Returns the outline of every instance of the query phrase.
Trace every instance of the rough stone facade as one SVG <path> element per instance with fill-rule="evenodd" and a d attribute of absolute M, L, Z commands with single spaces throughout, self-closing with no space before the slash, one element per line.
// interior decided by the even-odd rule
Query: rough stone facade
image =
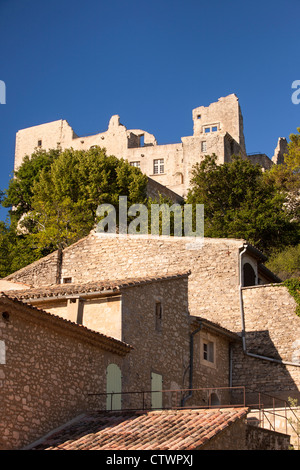
<path fill-rule="evenodd" d="M 206 406 L 217 398 L 219 404 L 228 402 L 228 398 L 210 387 L 229 387 L 229 347 L 231 342 L 239 341 L 239 337 L 204 321 L 201 330 L 197 335 L 192 356 L 194 373 L 191 369 L 190 357 L 191 325 L 191 318 L 188 312 L 188 274 L 178 275 L 132 281 L 126 283 L 116 282 L 109 288 L 93 284 L 81 285 L 80 292 L 75 292 L 72 285 L 67 284 L 52 288 L 9 290 L 0 303 L 1 311 L 9 314 L 8 319 L 4 314 L 0 318 L 0 342 L 5 345 L 6 359 L 0 365 L 2 412 L 1 419 L 3 438 L 0 442 L 1 449 L 19 448 L 39 438 L 44 434 L 89 409 L 106 409 L 107 376 L 109 364 L 117 365 L 121 373 L 121 386 L 122 398 L 119 405 L 124 409 L 153 408 L 153 374 L 162 377 L 162 407 L 182 406 L 183 395 L 181 391 L 190 387 L 211 389 L 200 394 L 194 393 L 184 402 L 185 406 Z M 203 360 L 202 341 L 214 343 L 214 361 Z M 161 304 L 161 317 L 157 317 L 156 304 Z M 194 379 L 190 383 L 191 373 Z"/>
<path fill-rule="evenodd" d="M 254 392 L 261 391 L 286 400 L 290 397 L 299 399 L 300 369 L 300 319 L 296 314 L 296 302 L 283 285 L 267 285 L 244 288 L 242 292 L 244 309 L 246 352 L 260 357 L 236 354 L 234 373 L 235 377 L 234 384 L 244 384 L 248 390 Z M 230 328 L 230 319 L 226 320 L 226 326 Z"/>
<path fill-rule="evenodd" d="M 266 259 L 256 251 L 249 247 L 241 258 L 241 251 L 245 245 L 245 240 L 215 239 L 205 239 L 202 245 L 197 247 L 185 238 L 163 238 L 133 236 L 128 238 L 109 236 L 102 237 L 92 233 L 86 238 L 64 250 L 60 257 L 60 263 L 56 262 L 59 254 L 55 253 L 11 275 L 7 279 L 37 286 L 45 286 L 57 282 L 63 282 L 68 279 L 77 285 L 101 279 L 127 279 L 148 276 L 161 276 L 191 270 L 188 282 L 188 310 L 190 315 L 208 320 L 242 336 L 243 334 L 241 307 L 244 312 L 247 352 L 291 363 L 289 364 L 274 362 L 256 357 L 250 357 L 243 353 L 240 346 L 235 346 L 232 386 L 247 386 L 251 390 L 257 390 L 285 395 L 297 392 L 300 380 L 299 373 L 299 335 L 300 319 L 295 313 L 295 302 L 284 287 L 272 285 L 276 278 L 262 279 L 261 270 L 261 259 Z M 240 289 L 240 283 L 243 278 L 240 274 L 240 262 L 242 267 L 251 263 L 255 276 L 256 287 Z M 198 383 L 209 383 L 208 374 L 200 379 Z M 221 353 L 226 363 L 226 353 Z M 199 338 L 195 337 L 195 348 Z M 260 282 L 267 282 L 270 284 L 257 284 Z M 222 378 L 220 382 L 229 383 Z M 59 265 L 59 277 L 56 273 Z M 225 374 L 229 373 L 226 367 Z"/>
<path fill-rule="evenodd" d="M 111 363 L 116 363 L 121 367 L 124 356 L 130 351 L 129 347 L 122 343 L 58 318 L 17 302 L 10 301 L 1 295 L 0 304 L 0 338 L 5 354 L 1 355 L 0 368 L 0 390 L 1 400 L 0 423 L 0 450 L 18 449 L 87 410 L 90 408 L 89 393 L 106 392 L 106 368 Z"/>

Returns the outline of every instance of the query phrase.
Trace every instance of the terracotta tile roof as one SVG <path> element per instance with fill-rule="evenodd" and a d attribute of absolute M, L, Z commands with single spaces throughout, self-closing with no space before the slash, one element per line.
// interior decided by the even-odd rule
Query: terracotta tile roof
<path fill-rule="evenodd" d="M 123 289 L 148 283 L 163 281 L 182 278 L 188 276 L 190 272 L 186 272 L 182 273 L 175 273 L 152 277 L 133 278 L 118 280 L 104 280 L 96 282 L 82 283 L 70 283 L 39 287 L 40 288 L 30 288 L 22 290 L 10 290 L 6 292 L 9 297 L 25 301 L 31 299 L 39 299 L 62 297 L 95 293 L 118 293 Z"/>
<path fill-rule="evenodd" d="M 196 450 L 216 436 L 233 423 L 246 416 L 248 410 L 244 408 L 226 408 L 228 409 L 171 410 L 140 412 L 92 412 L 74 423 L 49 436 L 43 441 L 32 448 L 36 450 L 172 450 Z"/>

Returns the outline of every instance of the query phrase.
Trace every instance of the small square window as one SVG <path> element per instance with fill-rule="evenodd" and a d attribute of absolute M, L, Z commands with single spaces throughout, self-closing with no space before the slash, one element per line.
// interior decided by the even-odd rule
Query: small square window
<path fill-rule="evenodd" d="M 42 140 L 38 140 L 38 147 L 41 147 L 42 145 Z"/>
<path fill-rule="evenodd" d="M 197 115 L 197 119 L 201 119 L 201 115 L 199 115 L 201 114 Z"/>
<path fill-rule="evenodd" d="M 212 132 L 216 132 L 218 129 L 218 127 L 217 126 L 213 126 L 212 128 Z"/>
<path fill-rule="evenodd" d="M 72 278 L 70 277 L 66 277 L 64 278 L 63 279 L 63 284 L 70 283 L 72 283 Z"/>
<path fill-rule="evenodd" d="M 210 127 L 208 127 L 204 129 L 205 134 L 206 133 L 210 133 L 210 129 L 211 131 Z"/>
<path fill-rule="evenodd" d="M 209 362 L 214 363 L 214 343 L 209 341 L 204 341 L 203 344 L 203 358 L 204 360 Z"/>
<path fill-rule="evenodd" d="M 132 166 L 140 168 L 140 161 L 133 161 L 135 162 L 130 162 L 130 166 Z"/>

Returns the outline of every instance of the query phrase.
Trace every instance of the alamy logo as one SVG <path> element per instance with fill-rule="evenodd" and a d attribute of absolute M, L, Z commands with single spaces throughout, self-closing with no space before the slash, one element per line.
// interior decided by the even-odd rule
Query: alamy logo
<path fill-rule="evenodd" d="M 294 80 L 292 84 L 292 89 L 296 89 L 297 90 L 293 92 L 291 99 L 293 104 L 299 104 L 300 102 L 300 80 Z"/>
<path fill-rule="evenodd" d="M 4 81 L 0 80 L 0 104 L 6 104 L 6 86 Z"/>
<path fill-rule="evenodd" d="M 101 234 L 114 234 L 118 236 L 137 235 L 165 236 L 186 237 L 193 237 L 202 242 L 204 235 L 204 204 L 198 204 L 194 205 L 190 204 L 181 205 L 174 203 L 171 207 L 167 204 L 151 204 L 150 209 L 142 204 L 133 204 L 128 208 L 126 196 L 120 196 L 119 200 L 118 215 L 114 206 L 110 204 L 103 204 L 98 206 L 96 215 L 101 219 L 97 224 L 96 233 Z"/>

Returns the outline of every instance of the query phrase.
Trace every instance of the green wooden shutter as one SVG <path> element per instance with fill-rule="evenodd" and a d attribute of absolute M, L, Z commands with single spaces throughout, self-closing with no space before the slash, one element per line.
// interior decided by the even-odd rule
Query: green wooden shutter
<path fill-rule="evenodd" d="M 115 364 L 110 364 L 107 368 L 107 389 L 106 410 L 121 410 L 121 396 L 122 386 L 121 371 L 119 367 Z"/>
<path fill-rule="evenodd" d="M 151 405 L 153 409 L 162 409 L 162 375 L 154 373 L 151 373 Z"/>

